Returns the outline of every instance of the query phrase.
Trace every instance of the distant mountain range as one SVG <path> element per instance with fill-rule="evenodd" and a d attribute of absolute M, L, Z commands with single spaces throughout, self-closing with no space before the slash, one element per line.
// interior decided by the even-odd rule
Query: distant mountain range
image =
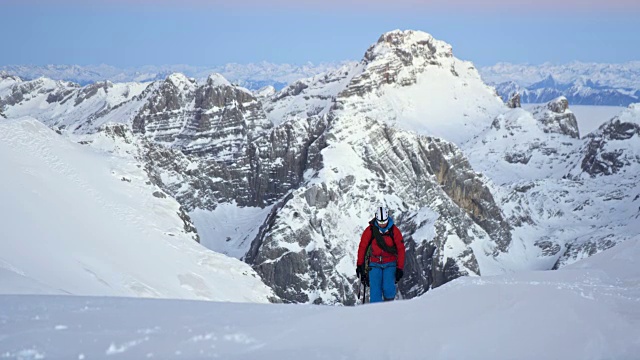
<path fill-rule="evenodd" d="M 520 93 L 522 103 L 544 103 L 560 96 L 565 96 L 571 104 L 626 106 L 640 100 L 640 61 L 617 64 L 586 63 L 576 62 L 560 65 L 546 63 L 541 65 L 522 65 L 502 63 L 480 69 L 484 80 L 495 87 L 498 92 L 505 101 L 516 92 Z"/>
<path fill-rule="evenodd" d="M 0 73 L 14 75 L 26 80 L 31 80 L 43 77 L 55 80 L 63 80 L 85 85 L 101 81 L 122 82 L 149 82 L 163 80 L 173 73 L 181 73 L 199 80 L 207 79 L 210 74 L 219 73 L 234 84 L 254 90 L 270 85 L 278 91 L 291 82 L 333 70 L 350 62 L 344 62 L 317 64 L 308 63 L 300 65 L 288 64 L 276 64 L 265 62 L 250 64 L 236 64 L 232 63 L 220 66 L 165 65 L 159 66 L 150 65 L 146 66 L 126 68 L 120 68 L 108 65 L 47 65 L 43 66 L 29 65 L 14 65 L 0 66 Z"/>
<path fill-rule="evenodd" d="M 549 64 L 533 65 L 502 63 L 478 69 L 485 82 L 494 86 L 505 102 L 515 92 L 520 93 L 522 103 L 544 103 L 564 95 L 572 104 L 625 106 L 640 101 L 640 61 L 617 64 L 589 63 L 575 62 L 564 64 Z M 180 65 L 146 66 L 127 68 L 119 68 L 107 65 L 47 65 L 43 66 L 25 65 L 0 66 L 0 71 L 28 80 L 44 77 L 55 80 L 71 81 L 83 85 L 107 80 L 113 82 L 149 82 L 167 79 L 170 74 L 178 72 L 202 81 L 206 80 L 211 73 L 219 73 L 234 84 L 254 91 L 271 85 L 278 91 L 295 81 L 335 70 L 356 62 L 344 61 L 340 62 L 317 64 L 276 64 L 265 62 L 249 64 L 228 64 L 220 66 L 200 66 Z"/>

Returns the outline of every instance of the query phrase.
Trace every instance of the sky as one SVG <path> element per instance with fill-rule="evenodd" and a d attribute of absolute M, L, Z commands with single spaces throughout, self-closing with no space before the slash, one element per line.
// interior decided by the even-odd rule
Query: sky
<path fill-rule="evenodd" d="M 201 0 L 0 0 L 0 32 L 3 36 L 0 65 L 105 64 L 121 67 L 178 64 L 212 66 L 235 62 L 243 64 L 263 61 L 296 64 L 360 60 L 367 48 L 385 32 L 396 29 L 411 29 L 425 31 L 453 45 L 455 56 L 485 67 L 500 62 L 539 64 L 544 62 L 563 63 L 574 61 L 618 63 L 640 59 L 640 2 L 633 0 L 598 1 L 594 0 L 493 0 L 487 1 L 457 0 L 392 0 L 309 0 L 305 1 L 279 0 L 272 1 L 240 0 L 233 1 Z"/>

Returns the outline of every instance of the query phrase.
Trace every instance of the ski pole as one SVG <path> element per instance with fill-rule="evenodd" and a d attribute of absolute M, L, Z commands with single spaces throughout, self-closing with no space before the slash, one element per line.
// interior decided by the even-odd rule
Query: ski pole
<path fill-rule="evenodd" d="M 365 304 L 366 302 L 366 292 L 367 286 L 365 282 L 364 287 L 364 288 L 362 300 L 362 304 Z"/>

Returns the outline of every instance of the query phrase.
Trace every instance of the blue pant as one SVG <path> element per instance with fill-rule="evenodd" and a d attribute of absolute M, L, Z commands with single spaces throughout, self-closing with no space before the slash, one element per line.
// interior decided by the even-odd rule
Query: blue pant
<path fill-rule="evenodd" d="M 394 300 L 396 293 L 395 280 L 396 266 L 396 262 L 382 263 L 384 264 L 371 262 L 370 265 L 369 275 L 370 287 L 370 303 L 379 302 L 386 300 Z"/>

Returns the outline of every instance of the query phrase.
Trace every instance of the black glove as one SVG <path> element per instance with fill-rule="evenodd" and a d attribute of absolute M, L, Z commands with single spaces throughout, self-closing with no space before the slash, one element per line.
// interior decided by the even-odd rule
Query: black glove
<path fill-rule="evenodd" d="M 358 265 L 356 269 L 356 272 L 357 276 L 361 281 L 363 283 L 368 286 L 369 286 L 369 283 L 368 274 L 366 273 L 364 264 L 362 265 Z"/>
<path fill-rule="evenodd" d="M 403 269 L 396 268 L 395 279 L 397 284 L 403 276 L 404 272 L 403 273 Z"/>

